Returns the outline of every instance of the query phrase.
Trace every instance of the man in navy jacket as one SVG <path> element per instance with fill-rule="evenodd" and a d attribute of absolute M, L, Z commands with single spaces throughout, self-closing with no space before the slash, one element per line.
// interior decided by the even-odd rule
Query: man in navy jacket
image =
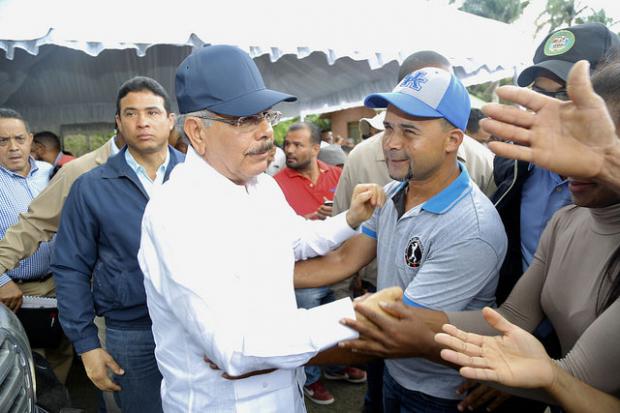
<path fill-rule="evenodd" d="M 66 334 L 82 357 L 88 376 L 100 390 L 115 392 L 115 399 L 124 412 L 161 412 L 160 386 L 161 378 L 154 354 L 155 346 L 147 306 L 142 274 L 136 257 L 140 243 L 140 231 L 143 212 L 152 192 L 168 178 L 173 168 L 184 159 L 183 155 L 167 145 L 170 132 L 174 125 L 174 118 L 166 91 L 155 80 L 144 77 L 136 77 L 124 83 L 118 92 L 116 122 L 128 145 L 104 164 L 81 176 L 72 187 L 63 209 L 52 267 L 56 284 L 61 323 Z M 93 320 L 96 315 L 104 316 L 106 323 L 106 350 L 102 349 Z M 113 378 L 108 377 L 108 368 L 114 373 Z"/>

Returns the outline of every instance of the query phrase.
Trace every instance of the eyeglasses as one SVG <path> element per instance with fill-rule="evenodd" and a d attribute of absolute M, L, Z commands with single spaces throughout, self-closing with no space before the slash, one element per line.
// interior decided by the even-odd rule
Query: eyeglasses
<path fill-rule="evenodd" d="M 15 140 L 15 141 L 18 145 L 22 145 L 26 143 L 27 139 L 27 136 L 23 136 L 19 135 L 21 136 L 9 137 L 1 137 L 0 140 L 0 147 L 4 147 L 9 145 L 11 140 Z"/>
<path fill-rule="evenodd" d="M 532 86 L 531 90 L 549 97 L 551 97 L 559 100 L 566 101 L 570 100 L 570 97 L 568 95 L 567 90 L 563 89 L 553 92 L 548 91 L 536 86 Z"/>
<path fill-rule="evenodd" d="M 199 118 L 222 122 L 235 127 L 246 130 L 250 130 L 256 128 L 265 119 L 271 126 L 275 126 L 280 120 L 282 116 L 282 113 L 278 111 L 266 111 L 258 114 L 229 119 L 220 117 L 214 117 L 206 115 L 195 115 Z"/>

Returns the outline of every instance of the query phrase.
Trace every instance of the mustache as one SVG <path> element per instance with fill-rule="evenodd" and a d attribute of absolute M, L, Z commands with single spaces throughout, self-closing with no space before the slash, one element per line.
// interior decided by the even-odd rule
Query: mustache
<path fill-rule="evenodd" d="M 273 140 L 269 140 L 267 141 L 262 142 L 257 146 L 249 150 L 244 154 L 245 156 L 262 154 L 271 150 L 274 146 L 274 142 Z"/>

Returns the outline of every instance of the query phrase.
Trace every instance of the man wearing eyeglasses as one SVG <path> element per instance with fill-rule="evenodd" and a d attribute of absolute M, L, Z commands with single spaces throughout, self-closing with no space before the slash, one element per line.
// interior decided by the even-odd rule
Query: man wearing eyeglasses
<path fill-rule="evenodd" d="M 168 183 L 151 198 L 144 215 L 139 260 L 144 275 L 149 311 L 153 324 L 158 364 L 163 376 L 162 401 L 165 412 L 305 412 L 302 389 L 305 379 L 302 366 L 318 353 L 355 334 L 338 322 L 347 314 L 355 315 L 349 298 L 310 309 L 297 309 L 293 286 L 293 261 L 325 253 L 357 232 L 353 229 L 370 217 L 375 205 L 383 203 L 384 195 L 377 185 L 360 186 L 355 190 L 351 210 L 336 217 L 311 222 L 297 215 L 289 205 L 274 179 L 265 173 L 273 140 L 273 128 L 280 115 L 270 108 L 281 102 L 294 101 L 295 97 L 266 88 L 254 61 L 242 50 L 232 46 L 218 45 L 200 49 L 186 58 L 176 70 L 176 90 L 178 106 L 183 118 L 184 131 L 191 143 L 185 163 L 176 169 Z M 206 358 L 221 370 L 214 369 L 202 360 Z M 178 210 L 187 211 L 179 217 Z M 264 374 L 247 375 L 257 371 Z"/>
<path fill-rule="evenodd" d="M 501 304 L 507 297 L 516 282 L 529 266 L 537 247 L 539 238 L 548 221 L 557 210 L 571 202 L 566 178 L 529 163 L 496 157 L 494 163 L 494 174 L 498 189 L 492 199 L 502 218 L 509 240 L 507 255 L 501 270 L 497 292 L 497 303 Z M 569 71 L 577 61 L 584 59 L 589 61 L 592 69 L 605 60 L 613 58 L 620 52 L 620 38 L 600 23 L 588 23 L 557 30 L 547 36 L 537 49 L 533 59 L 534 64 L 523 71 L 518 78 L 519 87 L 529 86 L 535 91 L 562 100 L 567 100 L 566 82 Z"/>

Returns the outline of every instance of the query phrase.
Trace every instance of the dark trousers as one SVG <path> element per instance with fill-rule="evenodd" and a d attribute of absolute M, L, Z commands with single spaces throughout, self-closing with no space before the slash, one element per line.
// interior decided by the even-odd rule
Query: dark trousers
<path fill-rule="evenodd" d="M 431 396 L 420 392 L 407 389 L 397 383 L 390 375 L 386 368 L 384 375 L 384 386 L 383 390 L 384 412 L 387 413 L 459 413 L 457 407 L 459 400 L 444 399 Z"/>

